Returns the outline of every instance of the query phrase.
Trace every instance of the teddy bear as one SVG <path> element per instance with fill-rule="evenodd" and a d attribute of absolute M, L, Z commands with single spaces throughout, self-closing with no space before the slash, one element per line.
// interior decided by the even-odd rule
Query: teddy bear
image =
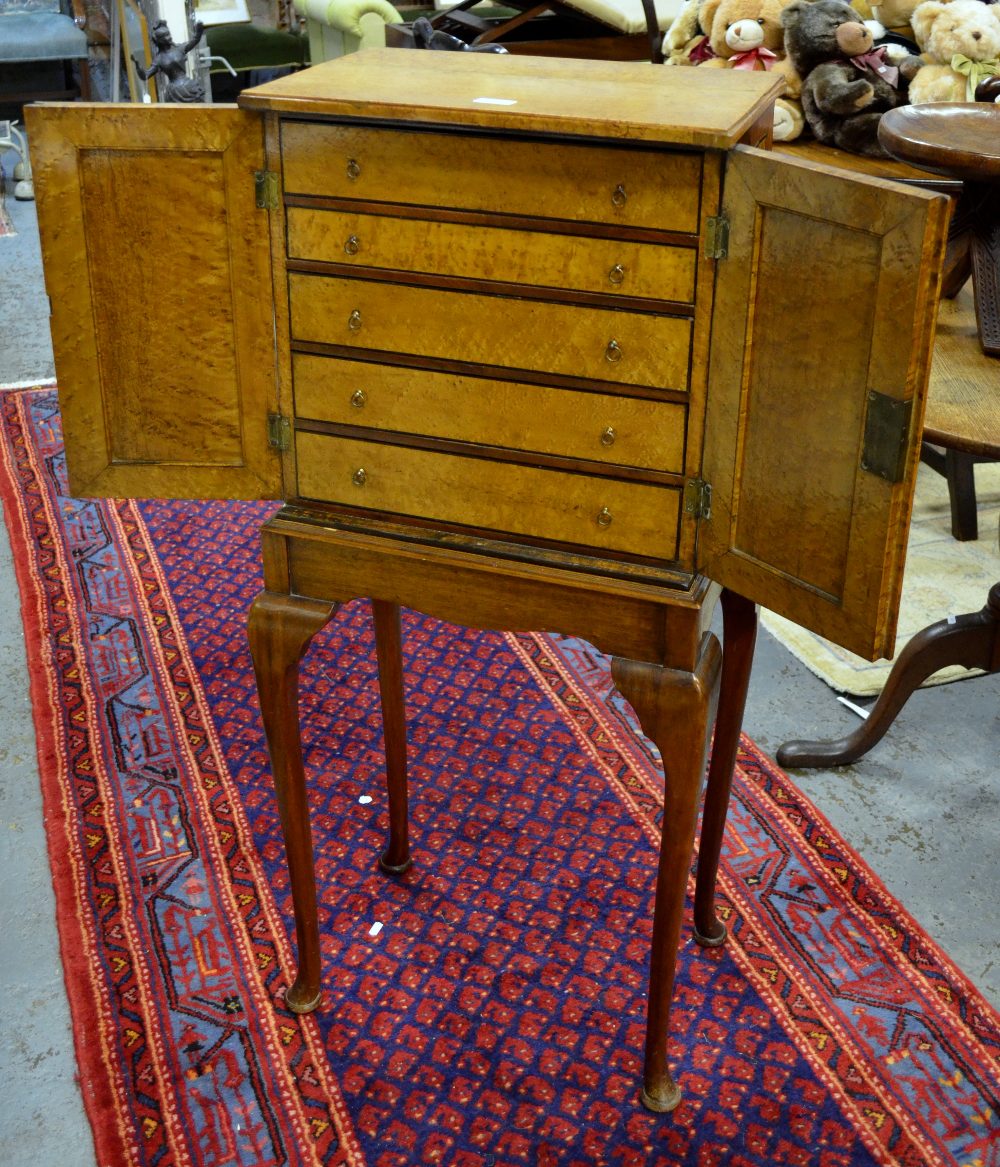
<path fill-rule="evenodd" d="M 802 83 L 784 50 L 784 30 L 780 21 L 785 0 L 700 0 L 699 21 L 707 36 L 712 55 L 700 62 L 702 67 L 767 71 L 785 80 L 785 92 L 775 103 L 774 127 L 773 136 L 778 142 L 797 138 L 804 128 L 804 117 L 798 100 Z"/>
<path fill-rule="evenodd" d="M 912 13 L 911 22 L 916 40 L 926 62 L 911 82 L 909 91 L 911 103 L 974 101 L 980 84 L 986 79 L 1000 74 L 1000 6 L 988 5 L 980 0 L 951 0 L 947 4 L 936 0 L 923 0 Z"/>
<path fill-rule="evenodd" d="M 859 13 L 843 0 L 793 0 L 782 12 L 786 52 L 802 80 L 801 100 L 806 122 L 819 142 L 853 152 L 878 157 L 887 156 L 876 135 L 883 111 L 908 103 L 907 83 L 922 65 L 921 58 L 907 54 L 896 63 L 886 60 L 886 49 L 874 49 L 872 33 L 859 17 Z"/>
<path fill-rule="evenodd" d="M 708 38 L 701 26 L 699 18 L 699 0 L 684 0 L 675 14 L 664 35 L 661 48 L 665 65 L 694 65 L 711 55 Z"/>

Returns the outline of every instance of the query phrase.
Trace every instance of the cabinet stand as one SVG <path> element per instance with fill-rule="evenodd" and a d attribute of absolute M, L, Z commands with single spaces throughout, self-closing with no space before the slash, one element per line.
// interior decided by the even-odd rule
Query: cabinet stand
<path fill-rule="evenodd" d="M 384 723 L 390 839 L 378 862 L 384 871 L 398 875 L 411 865 L 407 821 L 406 741 L 399 605 L 469 626 L 499 630 L 542 629 L 579 635 L 612 656 L 612 678 L 664 759 L 664 813 L 656 881 L 642 1103 L 655 1112 L 673 1111 L 681 1098 L 667 1059 L 669 1014 L 703 777 L 713 725 L 716 738 L 707 788 L 702 848 L 697 871 L 695 933 L 700 943 L 719 945 L 726 935 L 712 907 L 725 816 L 755 637 L 756 607 L 737 595 L 722 591 L 726 656 L 708 625 L 720 589 L 699 576 L 686 587 L 619 579 L 579 569 L 501 558 L 482 545 L 474 552 L 330 525 L 287 508 L 262 527 L 265 588 L 252 605 L 248 629 L 289 865 L 298 950 L 298 972 L 285 997 L 290 1008 L 304 1014 L 319 1005 L 321 973 L 316 890 L 297 708 L 299 664 L 312 637 L 330 620 L 341 603 L 362 597 L 372 598 Z"/>

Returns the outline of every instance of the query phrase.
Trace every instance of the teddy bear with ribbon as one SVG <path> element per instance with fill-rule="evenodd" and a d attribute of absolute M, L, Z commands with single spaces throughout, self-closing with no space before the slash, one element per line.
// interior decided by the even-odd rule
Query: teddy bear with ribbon
<path fill-rule="evenodd" d="M 925 63 L 910 83 L 910 103 L 975 101 L 977 94 L 992 77 L 1000 76 L 1000 5 L 989 5 L 980 0 L 951 0 L 947 4 L 936 0 L 925 0 L 912 12 L 911 25 Z"/>
<path fill-rule="evenodd" d="M 784 50 L 784 30 L 780 21 L 785 0 L 701 0 L 699 7 L 699 23 L 706 33 L 707 45 L 698 46 L 694 52 L 700 56 L 700 67 L 769 72 L 784 79 L 785 93 L 776 100 L 773 137 L 778 141 L 791 141 L 801 134 L 805 124 L 799 99 L 801 80 Z"/>
<path fill-rule="evenodd" d="M 908 103 L 908 83 L 922 66 L 921 58 L 909 54 L 893 60 L 885 47 L 875 47 L 872 33 L 855 10 L 843 0 L 794 0 L 782 10 L 786 51 L 802 79 L 802 105 L 806 121 L 818 141 L 851 152 L 884 158 L 885 151 L 878 141 L 878 124 L 883 112 Z"/>

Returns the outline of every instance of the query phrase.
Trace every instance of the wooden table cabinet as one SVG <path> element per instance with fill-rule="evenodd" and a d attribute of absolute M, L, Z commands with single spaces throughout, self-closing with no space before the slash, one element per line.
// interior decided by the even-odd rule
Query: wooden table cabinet
<path fill-rule="evenodd" d="M 280 497 L 287 504 L 263 529 L 265 585 L 248 623 L 293 882 L 300 968 L 286 998 L 299 1011 L 314 1008 L 321 993 L 316 898 L 296 702 L 300 655 L 340 602 L 362 595 L 373 599 L 386 732 L 390 835 L 382 866 L 397 873 L 409 866 L 399 604 L 476 627 L 549 629 L 583 635 L 612 656 L 615 679 L 664 757 L 666 809 L 657 881 L 643 1102 L 669 1111 L 680 1097 L 667 1063 L 668 1013 L 708 740 L 715 725 L 695 906 L 695 932 L 705 944 L 725 938 L 710 902 L 760 602 L 870 658 L 891 651 L 946 226 L 945 198 L 770 154 L 765 147 L 778 84 L 764 74 L 652 68 L 648 64 L 384 50 L 356 54 L 243 93 L 240 107 L 37 106 L 28 113 L 71 487 L 83 496 Z M 708 625 L 723 588 L 725 654 Z"/>

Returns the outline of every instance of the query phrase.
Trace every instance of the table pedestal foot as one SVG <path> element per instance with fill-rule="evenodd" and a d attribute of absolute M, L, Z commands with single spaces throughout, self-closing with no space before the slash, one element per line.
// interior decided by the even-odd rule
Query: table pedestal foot
<path fill-rule="evenodd" d="M 866 719 L 854 733 L 835 741 L 792 741 L 782 745 L 777 754 L 779 764 L 787 767 L 804 768 L 850 764 L 864 755 L 882 738 L 912 693 L 933 673 L 946 666 L 957 665 L 992 672 L 1000 671 L 1000 582 L 991 588 L 986 606 L 979 612 L 940 621 L 925 628 L 908 642 L 894 665 L 884 689 Z"/>

